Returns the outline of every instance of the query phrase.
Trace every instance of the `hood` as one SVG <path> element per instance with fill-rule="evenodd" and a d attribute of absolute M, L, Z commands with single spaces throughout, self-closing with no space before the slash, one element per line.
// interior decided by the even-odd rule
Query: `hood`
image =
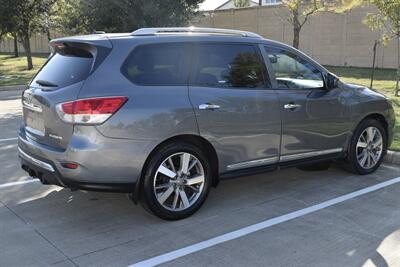
<path fill-rule="evenodd" d="M 367 96 L 387 99 L 387 97 L 383 94 L 379 92 L 369 88 L 365 86 L 354 84 L 348 83 L 344 83 L 344 87 L 353 91 L 357 94 Z"/>

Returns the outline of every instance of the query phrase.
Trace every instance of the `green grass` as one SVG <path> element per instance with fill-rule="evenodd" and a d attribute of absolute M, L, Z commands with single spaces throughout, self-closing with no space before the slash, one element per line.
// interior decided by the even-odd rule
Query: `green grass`
<path fill-rule="evenodd" d="M 394 95 L 396 74 L 396 70 L 392 69 L 376 69 L 374 76 L 373 89 L 378 91 L 384 94 L 389 97 L 392 102 L 396 115 L 396 124 L 394 132 L 394 139 L 392 145 L 389 149 L 400 151 L 400 97 L 395 97 Z M 370 87 L 370 82 L 371 68 L 340 67 L 326 66 L 332 72 L 339 76 L 342 81 L 350 83 L 358 84 Z"/>
<path fill-rule="evenodd" d="M 47 58 L 47 55 L 37 55 L 33 57 L 34 69 L 30 70 L 27 70 L 26 65 L 26 57 L 21 57 L 15 58 L 9 55 L 0 54 L 0 86 L 27 84 L 32 77 L 45 62 Z M 394 141 L 391 147 L 394 150 L 400 151 L 400 97 L 395 97 L 394 94 L 396 71 L 392 69 L 375 69 L 375 80 L 373 86 L 374 89 L 388 96 L 391 100 L 395 109 L 397 120 L 394 135 Z M 371 69 L 367 68 L 343 67 L 325 66 L 331 71 L 339 76 L 343 81 L 362 85 L 370 87 L 370 77 Z"/>
<path fill-rule="evenodd" d="M 4 55 L 0 55 L 0 86 L 16 85 L 20 85 L 27 84 L 29 81 L 45 62 L 47 58 L 47 55 L 33 56 L 33 62 L 34 68 L 31 70 L 27 70 L 27 64 L 26 57 L 20 56 L 22 57 L 15 58 L 10 55 L 6 55 L 2 54 Z"/>

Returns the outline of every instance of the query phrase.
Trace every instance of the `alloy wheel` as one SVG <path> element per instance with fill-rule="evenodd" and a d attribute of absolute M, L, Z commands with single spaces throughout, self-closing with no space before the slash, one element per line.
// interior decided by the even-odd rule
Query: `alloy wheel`
<path fill-rule="evenodd" d="M 378 128 L 371 126 L 363 131 L 358 140 L 356 147 L 356 152 L 357 160 L 360 166 L 365 169 L 370 169 L 376 166 L 380 159 L 383 151 L 383 141 L 382 134 Z"/>
<path fill-rule="evenodd" d="M 156 172 L 154 178 L 154 193 L 158 203 L 168 210 L 175 211 L 179 211 L 187 209 L 194 205 L 200 196 L 204 189 L 205 178 L 204 169 L 200 161 L 192 154 L 185 152 L 180 152 L 172 155 L 167 158 L 161 163 Z"/>

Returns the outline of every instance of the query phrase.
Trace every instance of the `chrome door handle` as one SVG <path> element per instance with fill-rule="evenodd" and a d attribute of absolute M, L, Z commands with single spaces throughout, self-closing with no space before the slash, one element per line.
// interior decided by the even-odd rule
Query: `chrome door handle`
<path fill-rule="evenodd" d="M 295 104 L 289 103 L 291 104 L 285 104 L 284 107 L 286 109 L 292 109 L 301 108 L 301 105 L 299 104 Z"/>
<path fill-rule="evenodd" d="M 204 110 L 212 110 L 219 109 L 220 107 L 219 105 L 207 103 L 205 104 L 203 104 L 199 105 L 199 109 Z"/>

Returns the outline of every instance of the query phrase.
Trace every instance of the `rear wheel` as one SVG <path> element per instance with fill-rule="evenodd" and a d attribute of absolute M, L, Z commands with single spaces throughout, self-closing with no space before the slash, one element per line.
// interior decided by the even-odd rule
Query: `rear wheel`
<path fill-rule="evenodd" d="M 348 168 L 353 172 L 360 174 L 368 174 L 374 172 L 379 167 L 382 162 L 387 149 L 387 139 L 385 130 L 380 122 L 372 119 L 367 119 L 361 123 L 353 135 L 348 153 L 347 162 Z"/>
<path fill-rule="evenodd" d="M 209 163 L 201 150 L 195 146 L 185 143 L 174 143 L 166 146 L 160 149 L 150 161 L 146 170 L 143 187 L 143 196 L 142 203 L 148 211 L 149 210 L 157 216 L 163 219 L 172 220 L 176 220 L 185 218 L 191 215 L 199 209 L 205 200 L 209 192 L 211 171 Z"/>

